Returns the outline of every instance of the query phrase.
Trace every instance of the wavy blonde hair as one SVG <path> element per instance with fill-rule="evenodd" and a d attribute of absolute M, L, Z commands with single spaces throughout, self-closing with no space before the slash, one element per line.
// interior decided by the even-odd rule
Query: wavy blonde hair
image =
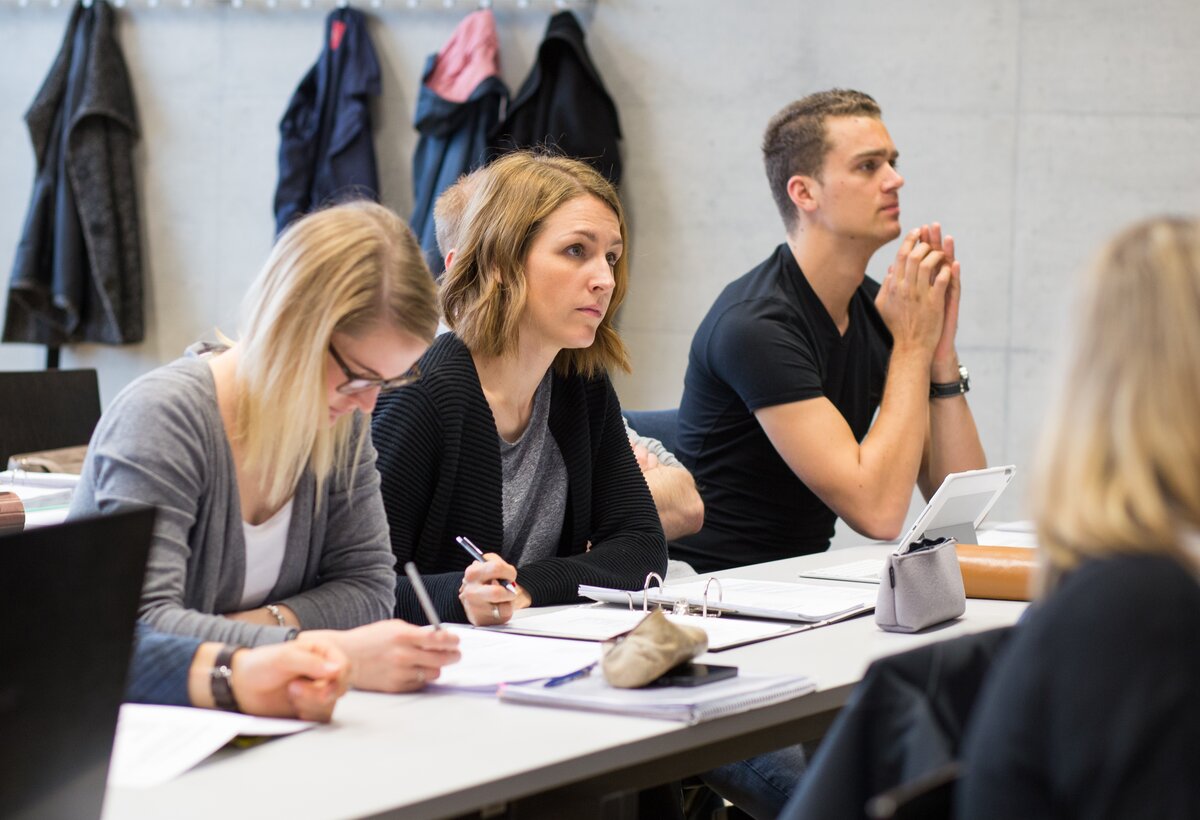
<path fill-rule="evenodd" d="M 572 159 L 523 151 L 506 154 L 472 177 L 470 197 L 465 213 L 460 248 L 449 271 L 444 276 L 439 296 L 445 320 L 473 353 L 499 357 L 516 349 L 520 322 L 527 296 L 525 265 L 532 242 L 540 232 L 546 219 L 564 203 L 581 196 L 594 196 L 609 206 L 616 215 L 625 249 L 613 270 L 615 285 L 609 306 L 592 343 L 588 348 L 560 350 L 553 365 L 558 373 L 590 375 L 617 367 L 629 371 L 628 353 L 613 324 L 628 285 L 628 239 L 623 209 L 611 184 L 588 164 Z"/>
<path fill-rule="evenodd" d="M 327 423 L 327 351 L 334 332 L 356 335 L 384 323 L 430 342 L 438 320 L 435 289 L 420 248 L 410 229 L 396 214 L 378 204 L 361 200 L 318 211 L 293 223 L 280 236 L 244 302 L 245 326 L 240 338 L 235 436 L 243 446 L 245 468 L 264 477 L 266 498 L 273 505 L 281 504 L 292 494 L 305 468 L 312 468 L 320 489 L 336 464 L 348 467 L 358 458 L 347 458 L 356 414 L 347 414 L 331 427 Z"/>
<path fill-rule="evenodd" d="M 1101 253 L 1084 285 L 1081 317 L 1064 388 L 1043 439 L 1035 479 L 1035 514 L 1042 557 L 1039 591 L 1046 592 L 1083 559 L 1121 553 L 1159 553 L 1185 560 L 1181 537 L 1200 526 L 1200 343 L 1200 221 L 1162 216 L 1133 226 L 1118 235 Z"/>

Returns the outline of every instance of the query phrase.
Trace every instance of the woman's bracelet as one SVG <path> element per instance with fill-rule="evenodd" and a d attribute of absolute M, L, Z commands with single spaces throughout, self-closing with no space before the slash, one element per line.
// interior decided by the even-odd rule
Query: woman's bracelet
<path fill-rule="evenodd" d="M 288 626 L 287 622 L 283 614 L 278 605 L 274 604 L 269 604 L 264 607 L 275 619 L 279 626 Z"/>

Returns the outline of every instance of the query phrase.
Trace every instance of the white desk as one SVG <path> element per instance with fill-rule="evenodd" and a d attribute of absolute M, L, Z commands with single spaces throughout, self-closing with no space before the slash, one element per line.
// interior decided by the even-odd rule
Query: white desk
<path fill-rule="evenodd" d="M 671 722 L 501 703 L 489 695 L 423 693 L 403 696 L 352 692 L 339 703 L 331 725 L 251 749 L 223 753 L 173 781 L 150 790 L 112 789 L 106 797 L 105 820 L 129 818 L 297 817 L 334 818 L 382 815 L 409 818 L 446 817 L 513 802 L 509 817 L 561 816 L 567 806 L 574 818 L 598 816 L 603 795 L 652 785 L 820 735 L 873 659 L 943 639 L 1014 623 L 1025 604 L 970 599 L 963 619 L 919 635 L 883 633 L 869 616 L 716 654 L 712 659 L 758 673 L 804 673 L 816 679 L 818 691 L 793 701 L 691 727 Z M 798 570 L 884 555 L 887 547 L 855 547 L 720 573 L 737 577 L 796 580 Z"/>

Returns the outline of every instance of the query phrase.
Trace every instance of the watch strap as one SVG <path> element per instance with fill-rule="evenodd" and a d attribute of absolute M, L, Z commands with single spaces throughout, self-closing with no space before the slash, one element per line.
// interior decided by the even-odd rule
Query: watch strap
<path fill-rule="evenodd" d="M 218 654 L 211 671 L 211 691 L 214 703 L 217 708 L 228 711 L 239 712 L 240 708 L 234 695 L 231 681 L 233 672 L 232 667 L 233 655 L 242 647 L 224 644 Z"/>
<path fill-rule="evenodd" d="M 948 398 L 962 395 L 970 391 L 970 384 L 969 377 L 965 368 L 961 364 L 959 367 L 960 376 L 957 381 L 941 383 L 931 383 L 929 395 L 930 399 L 941 398 Z"/>

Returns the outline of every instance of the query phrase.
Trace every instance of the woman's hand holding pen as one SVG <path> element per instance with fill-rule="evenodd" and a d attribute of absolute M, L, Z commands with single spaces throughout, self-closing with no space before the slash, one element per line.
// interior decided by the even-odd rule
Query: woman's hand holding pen
<path fill-rule="evenodd" d="M 490 625 L 504 623 L 510 620 L 516 610 L 530 606 L 531 599 L 528 593 L 516 583 L 517 569 L 495 553 L 486 553 L 483 561 L 475 561 L 465 569 L 463 582 L 459 590 L 459 598 L 462 603 L 469 621 L 475 625 Z M 509 582 L 515 592 L 505 588 L 503 581 Z"/>
<path fill-rule="evenodd" d="M 407 692 L 419 689 L 438 678 L 442 667 L 457 662 L 460 658 L 458 637 L 450 631 L 419 627 L 397 619 L 391 619 L 348 630 L 315 630 L 301 632 L 296 641 L 303 642 L 317 637 L 335 643 L 351 661 L 351 685 L 359 689 L 388 692 Z"/>

